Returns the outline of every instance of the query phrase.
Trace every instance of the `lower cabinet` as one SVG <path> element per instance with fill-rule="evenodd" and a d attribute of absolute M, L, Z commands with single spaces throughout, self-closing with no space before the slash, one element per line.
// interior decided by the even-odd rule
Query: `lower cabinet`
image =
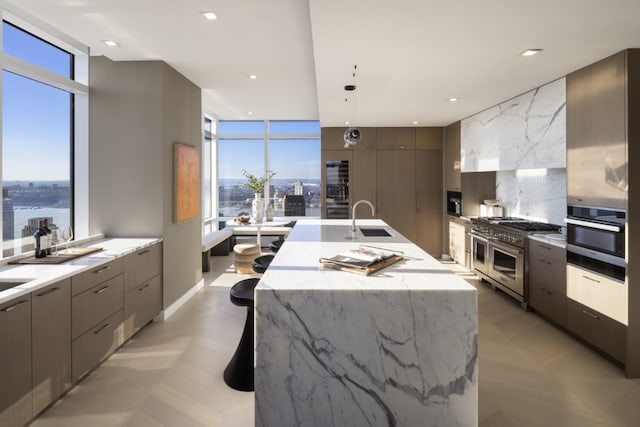
<path fill-rule="evenodd" d="M 125 339 L 128 339 L 147 324 L 153 320 L 154 316 L 160 312 L 162 308 L 162 284 L 160 274 L 132 289 L 125 294 L 125 306 L 124 313 L 125 317 L 124 324 L 124 333 Z"/>
<path fill-rule="evenodd" d="M 31 335 L 31 295 L 26 295 L 0 304 L 0 377 L 1 381 L 0 392 L 0 425 L 4 427 L 22 426 L 28 423 L 32 417 L 32 382 L 31 359 L 32 354 Z"/>
<path fill-rule="evenodd" d="M 32 379 L 33 401 L 33 416 L 37 415 L 71 387 L 71 292 L 70 279 L 66 279 L 32 293 Z"/>
<path fill-rule="evenodd" d="M 466 232 L 465 225 L 456 222 L 452 220 L 449 220 L 449 255 L 460 265 L 466 266 Z"/>
<path fill-rule="evenodd" d="M 100 365 L 130 337 L 153 319 L 162 309 L 162 247 L 159 243 L 60 281 L 28 294 L 0 304 L 0 427 L 18 427 L 26 425 L 86 375 Z"/>
<path fill-rule="evenodd" d="M 72 344 L 72 374 L 74 382 L 76 382 L 100 364 L 120 346 L 124 341 L 123 310 L 120 310 L 74 340 Z"/>
<path fill-rule="evenodd" d="M 554 246 L 530 239 L 529 241 L 528 262 L 528 303 L 531 308 L 561 326 L 566 326 L 566 253 L 564 248 Z"/>
<path fill-rule="evenodd" d="M 570 331 L 595 347 L 619 361 L 624 362 L 625 358 L 626 326 L 621 323 L 604 315 L 569 298 L 567 300 L 567 327 Z"/>

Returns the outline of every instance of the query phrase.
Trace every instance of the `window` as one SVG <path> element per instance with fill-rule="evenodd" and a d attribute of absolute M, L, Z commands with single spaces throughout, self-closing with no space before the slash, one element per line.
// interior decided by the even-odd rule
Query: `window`
<path fill-rule="evenodd" d="M 13 67 L 11 72 L 3 68 L 2 75 L 2 185 L 3 192 L 2 229 L 3 253 L 4 257 L 32 250 L 34 246 L 34 234 L 41 220 L 47 218 L 52 229 L 73 224 L 73 188 L 72 183 L 74 111 L 74 93 L 38 81 L 38 70 L 43 69 L 69 79 L 73 79 L 74 55 L 5 21 L 2 27 L 2 49 L 5 54 L 36 66 L 31 68 L 28 78 L 13 71 L 19 67 Z"/>
<path fill-rule="evenodd" d="M 243 175 L 244 170 L 258 176 L 263 176 L 268 169 L 277 173 L 265 190 L 265 196 L 269 203 L 273 205 L 275 216 L 283 216 L 283 201 L 285 195 L 303 195 L 305 203 L 305 216 L 320 217 L 320 127 L 318 121 L 219 121 L 218 126 L 218 214 L 221 219 L 232 218 L 243 212 L 251 213 L 251 204 L 254 194 L 242 186 L 246 179 Z"/>

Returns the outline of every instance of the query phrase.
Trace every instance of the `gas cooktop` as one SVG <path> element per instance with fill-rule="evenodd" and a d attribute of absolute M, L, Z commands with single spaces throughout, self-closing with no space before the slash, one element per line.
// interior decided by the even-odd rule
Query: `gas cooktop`
<path fill-rule="evenodd" d="M 559 226 L 551 224 L 538 222 L 523 220 L 509 220 L 507 221 L 498 221 L 497 224 L 499 225 L 508 227 L 523 231 L 547 231 L 551 232 L 560 230 Z"/>

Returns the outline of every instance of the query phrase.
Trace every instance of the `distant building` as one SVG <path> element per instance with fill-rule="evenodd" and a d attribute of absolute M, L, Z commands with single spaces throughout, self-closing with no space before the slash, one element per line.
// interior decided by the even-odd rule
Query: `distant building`
<path fill-rule="evenodd" d="M 8 189 L 3 189 L 2 193 L 3 197 L 2 203 L 3 215 L 3 242 L 10 241 L 14 239 L 14 215 L 13 202 L 10 196 L 9 197 Z M 8 257 L 14 255 L 13 244 L 10 244 L 10 247 L 6 247 L 3 243 L 3 257 Z"/>
<path fill-rule="evenodd" d="M 303 191 L 304 191 L 302 182 L 300 181 L 298 181 L 294 183 L 294 195 L 303 195 Z"/>

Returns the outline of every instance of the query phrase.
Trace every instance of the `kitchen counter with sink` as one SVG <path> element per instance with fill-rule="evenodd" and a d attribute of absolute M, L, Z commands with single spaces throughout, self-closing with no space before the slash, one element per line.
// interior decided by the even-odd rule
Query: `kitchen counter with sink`
<path fill-rule="evenodd" d="M 423 425 L 428 420 L 429 425 L 478 425 L 477 338 L 477 290 L 381 220 L 357 220 L 356 231 L 352 233 L 350 220 L 308 220 L 299 220 L 264 274 L 255 290 L 255 355 L 255 426 L 343 425 Z M 403 252 L 405 259 L 367 276 L 323 267 L 318 260 L 360 247 L 360 244 Z M 367 236 L 366 234 L 387 232 L 388 236 Z"/>
<path fill-rule="evenodd" d="M 59 281 L 131 253 L 135 251 L 162 241 L 160 238 L 99 238 L 99 239 L 81 243 L 84 247 L 99 247 L 103 250 L 59 264 L 15 264 L 0 266 L 0 304 L 23 295 L 30 293 Z M 16 284 L 15 286 L 7 287 L 11 284 Z"/>

